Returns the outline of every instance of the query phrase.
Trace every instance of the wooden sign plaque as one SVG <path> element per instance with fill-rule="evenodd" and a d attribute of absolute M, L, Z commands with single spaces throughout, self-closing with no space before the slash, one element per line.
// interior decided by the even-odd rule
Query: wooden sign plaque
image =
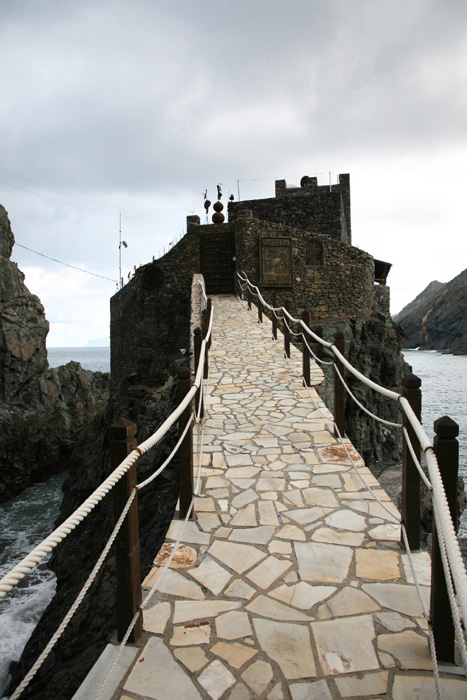
<path fill-rule="evenodd" d="M 288 237 L 262 237 L 260 240 L 260 261 L 261 285 L 265 287 L 292 287 L 292 240 Z"/>

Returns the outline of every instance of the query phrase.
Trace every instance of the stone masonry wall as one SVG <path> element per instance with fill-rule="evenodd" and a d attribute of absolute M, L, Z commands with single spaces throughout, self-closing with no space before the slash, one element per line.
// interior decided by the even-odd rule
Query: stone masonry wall
<path fill-rule="evenodd" d="M 340 185 L 318 186 L 315 178 L 309 178 L 310 184 L 302 187 L 287 188 L 285 180 L 276 181 L 276 197 L 258 200 L 249 200 L 238 202 L 230 202 L 228 206 L 229 222 L 234 223 L 248 212 L 252 212 L 254 217 L 267 222 L 284 223 L 293 227 L 314 233 L 324 237 L 351 243 L 350 214 L 350 188 L 348 175 L 340 175 Z"/>
<path fill-rule="evenodd" d="M 260 284 L 260 236 L 290 236 L 292 241 L 293 288 L 268 287 L 263 290 L 265 299 L 270 300 L 272 291 L 276 291 L 278 304 L 283 305 L 286 300 L 291 300 L 291 313 L 299 315 L 303 310 L 307 309 L 313 319 L 320 319 L 342 317 L 365 317 L 370 314 L 374 303 L 374 260 L 369 254 L 359 249 L 339 241 L 321 239 L 323 246 L 323 265 L 311 267 L 306 264 L 306 243 L 314 237 L 312 233 L 277 224 L 251 219 L 242 219 L 237 222 L 236 242 L 237 270 L 245 272 L 254 284 Z"/>
<path fill-rule="evenodd" d="M 150 386 L 162 386 L 173 372 L 172 363 L 175 349 L 183 356 L 182 350 L 189 352 L 190 343 L 189 332 L 192 276 L 199 271 L 199 239 L 193 228 L 164 257 L 137 269 L 134 278 L 111 299 L 111 379 L 113 392 L 122 384 L 144 384 Z"/>

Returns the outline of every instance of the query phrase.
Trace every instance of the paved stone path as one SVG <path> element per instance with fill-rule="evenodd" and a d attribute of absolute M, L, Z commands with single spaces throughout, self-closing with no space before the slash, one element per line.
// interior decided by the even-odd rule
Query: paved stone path
<path fill-rule="evenodd" d="M 257 324 L 256 314 L 231 296 L 213 299 L 215 317 L 200 496 L 195 499 L 196 517 L 185 529 L 182 546 L 161 581 L 155 604 L 144 613 L 145 643 L 114 699 L 246 700 L 251 697 L 272 700 L 323 700 L 347 698 L 435 699 L 425 620 L 399 543 L 399 528 L 362 483 L 341 445 L 333 438 L 330 414 L 312 387 L 316 408 L 293 369 L 301 369 L 301 354 L 293 348 L 291 361 L 284 360 L 281 341 L 271 341 L 271 323 Z M 143 586 L 152 587 L 184 523 L 173 520 L 166 542 Z M 350 443 L 346 444 L 367 481 L 397 517 L 397 509 L 366 468 Z M 467 697 L 467 682 L 445 674 L 442 682 L 446 699 Z M 428 554 L 416 554 L 424 595 L 428 601 L 429 569 Z M 312 366 L 312 384 L 323 382 L 320 368 Z"/>

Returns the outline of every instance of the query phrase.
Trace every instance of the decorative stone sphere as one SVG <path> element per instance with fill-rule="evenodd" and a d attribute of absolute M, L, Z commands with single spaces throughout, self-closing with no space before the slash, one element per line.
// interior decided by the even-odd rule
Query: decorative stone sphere
<path fill-rule="evenodd" d="M 220 212 L 223 210 L 224 206 L 221 201 L 216 201 L 213 207 L 216 212 Z"/>
<path fill-rule="evenodd" d="M 225 218 L 222 212 L 221 211 L 217 211 L 213 214 L 212 218 L 212 222 L 215 224 L 220 224 L 224 222 Z M 214 207 L 215 209 L 215 204 Z"/>

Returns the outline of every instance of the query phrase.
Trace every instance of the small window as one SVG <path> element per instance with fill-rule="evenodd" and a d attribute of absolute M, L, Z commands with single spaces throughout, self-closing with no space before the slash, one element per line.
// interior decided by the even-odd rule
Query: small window
<path fill-rule="evenodd" d="M 306 247 L 306 266 L 311 267 L 322 266 L 324 263 L 324 256 L 323 245 L 321 241 L 317 238 L 313 238 L 307 242 Z"/>

